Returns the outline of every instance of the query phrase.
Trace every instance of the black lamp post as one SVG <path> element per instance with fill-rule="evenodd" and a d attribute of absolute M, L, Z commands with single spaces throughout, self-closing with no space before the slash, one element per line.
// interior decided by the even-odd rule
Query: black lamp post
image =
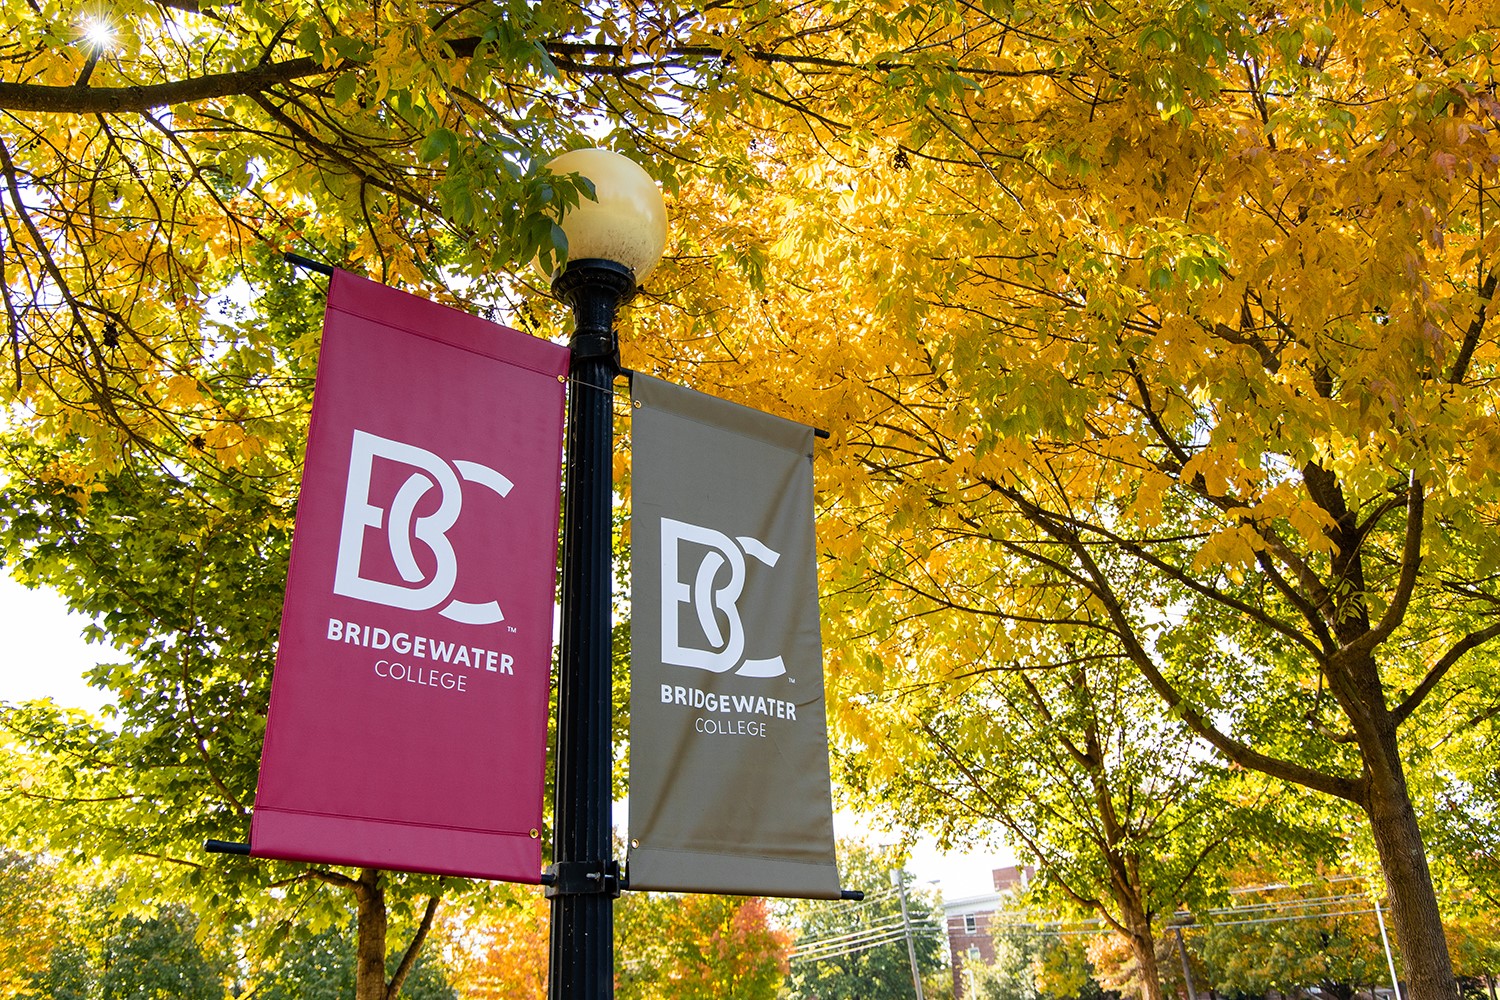
<path fill-rule="evenodd" d="M 613 995 L 613 901 L 619 892 L 619 866 L 612 856 L 611 735 L 611 539 L 613 383 L 620 370 L 614 323 L 617 311 L 661 257 L 666 235 L 665 205 L 652 179 L 637 165 L 619 154 L 591 149 L 568 152 L 551 163 L 553 173 L 580 173 L 595 184 L 596 201 L 585 201 L 560 221 L 569 241 L 570 263 L 553 281 L 553 293 L 573 310 L 564 507 L 553 864 L 547 895 L 552 899 L 548 1000 L 606 1000 Z"/>

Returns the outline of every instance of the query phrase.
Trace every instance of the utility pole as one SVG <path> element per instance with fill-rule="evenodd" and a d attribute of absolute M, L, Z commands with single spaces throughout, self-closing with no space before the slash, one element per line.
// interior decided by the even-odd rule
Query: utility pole
<path fill-rule="evenodd" d="M 1402 994 L 1394 962 L 1393 955 L 1380 903 L 1378 899 L 1373 902 L 1391 978 L 1395 1000 L 1402 1000 Z"/>
<path fill-rule="evenodd" d="M 894 870 L 891 874 L 892 881 L 897 889 L 899 898 L 906 945 L 908 953 L 915 992 L 916 1000 L 925 1000 L 915 947 L 914 939 L 902 874 L 901 870 Z"/>
<path fill-rule="evenodd" d="M 1199 1000 L 1195 989 L 1182 928 L 1179 924 L 1173 927 L 1177 941 L 1189 1000 Z"/>

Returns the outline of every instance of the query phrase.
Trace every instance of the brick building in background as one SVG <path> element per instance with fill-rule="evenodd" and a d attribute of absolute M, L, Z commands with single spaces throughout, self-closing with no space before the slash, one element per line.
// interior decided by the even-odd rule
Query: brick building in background
<path fill-rule="evenodd" d="M 1032 866 L 1009 866 L 992 870 L 993 893 L 943 902 L 942 906 L 950 951 L 955 1000 L 967 1000 L 966 963 L 988 964 L 994 960 L 994 946 L 990 931 L 991 920 L 997 914 L 1012 908 L 1036 871 Z"/>

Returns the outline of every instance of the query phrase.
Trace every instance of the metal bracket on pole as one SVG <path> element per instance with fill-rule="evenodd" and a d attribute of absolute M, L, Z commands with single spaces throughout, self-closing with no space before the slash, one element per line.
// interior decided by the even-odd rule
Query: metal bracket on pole
<path fill-rule="evenodd" d="M 613 898 L 619 898 L 622 889 L 619 863 L 614 860 L 598 862 L 562 862 L 548 866 L 547 873 L 551 881 L 546 881 L 545 896 L 550 899 L 558 896 L 608 893 Z"/>

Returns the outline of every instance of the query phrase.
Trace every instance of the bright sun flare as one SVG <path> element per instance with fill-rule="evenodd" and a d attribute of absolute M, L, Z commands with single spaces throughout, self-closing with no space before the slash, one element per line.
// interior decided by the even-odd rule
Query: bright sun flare
<path fill-rule="evenodd" d="M 110 47 L 114 41 L 114 29 L 108 21 L 102 18 L 85 18 L 82 23 L 83 35 L 87 43 L 94 48 L 101 49 Z"/>

